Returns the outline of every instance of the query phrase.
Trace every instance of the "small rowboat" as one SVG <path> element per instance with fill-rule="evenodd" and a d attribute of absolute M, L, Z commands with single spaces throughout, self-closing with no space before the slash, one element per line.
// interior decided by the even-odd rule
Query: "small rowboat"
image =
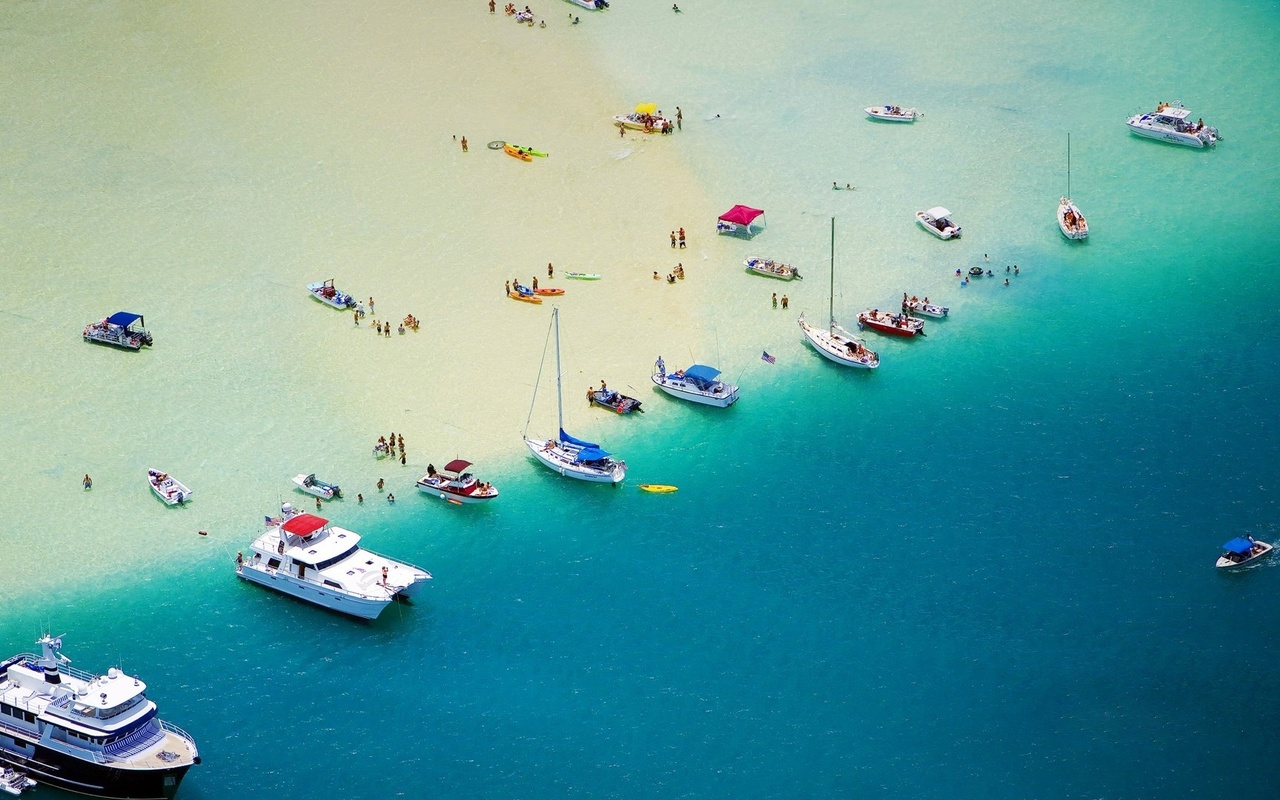
<path fill-rule="evenodd" d="M 678 487 L 673 485 L 651 484 L 639 484 L 639 488 L 643 491 L 651 493 L 670 493 L 678 491 Z"/>
<path fill-rule="evenodd" d="M 593 273 L 568 272 L 564 274 L 566 278 L 580 280 L 600 280 L 602 275 Z"/>
<path fill-rule="evenodd" d="M 545 288 L 538 288 L 533 290 L 536 295 L 549 296 L 557 296 L 565 294 L 565 290 L 561 288 L 554 288 L 549 287 Z"/>
<path fill-rule="evenodd" d="M 508 144 L 503 146 L 503 151 L 510 156 L 527 162 L 532 160 L 532 156 L 516 147 Z"/>
<path fill-rule="evenodd" d="M 513 148 L 519 152 L 534 157 L 547 157 L 548 153 L 528 147 L 512 145 L 505 145 Z"/>
<path fill-rule="evenodd" d="M 790 265 L 764 258 L 756 257 L 749 257 L 743 262 L 748 271 L 768 277 L 789 281 L 795 278 L 801 278 L 796 268 Z"/>
<path fill-rule="evenodd" d="M 534 304 L 541 304 L 543 301 L 542 297 L 532 294 L 526 294 L 513 290 L 507 294 L 510 298 L 521 301 Z"/>

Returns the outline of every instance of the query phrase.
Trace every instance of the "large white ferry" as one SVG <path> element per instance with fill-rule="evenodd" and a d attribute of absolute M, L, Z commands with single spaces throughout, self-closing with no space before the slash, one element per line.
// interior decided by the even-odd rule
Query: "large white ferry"
<path fill-rule="evenodd" d="M 250 556 L 237 555 L 237 575 L 243 579 L 327 608 L 364 619 L 375 619 L 394 599 L 411 597 L 432 576 L 426 571 L 408 563 L 391 559 L 361 548 L 359 534 L 330 524 L 328 520 L 311 514 L 295 512 L 287 502 L 282 507 L 282 517 L 266 517 L 267 529 L 252 543 Z"/>
<path fill-rule="evenodd" d="M 146 685 L 113 667 L 102 677 L 69 667 L 70 659 L 60 653 L 61 639 L 46 635 L 37 641 L 42 654 L 22 653 L 0 662 L 0 764 L 34 777 L 41 784 L 101 798 L 172 799 L 189 767 L 200 762 L 198 748 L 189 734 L 157 717 L 157 706 L 145 696 Z"/>

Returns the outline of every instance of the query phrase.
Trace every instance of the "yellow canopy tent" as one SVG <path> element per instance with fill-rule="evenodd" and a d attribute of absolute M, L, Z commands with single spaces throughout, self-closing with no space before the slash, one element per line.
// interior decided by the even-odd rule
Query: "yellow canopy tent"
<path fill-rule="evenodd" d="M 652 114 L 656 113 L 657 109 L 656 103 L 641 103 L 636 106 L 635 113 L 640 114 Z"/>

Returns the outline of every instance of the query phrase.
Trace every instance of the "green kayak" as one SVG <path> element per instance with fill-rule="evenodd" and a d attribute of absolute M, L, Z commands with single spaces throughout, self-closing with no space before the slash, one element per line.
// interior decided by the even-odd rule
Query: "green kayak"
<path fill-rule="evenodd" d="M 591 273 L 568 272 L 564 274 L 566 278 L 582 280 L 599 280 L 602 275 Z"/>
<path fill-rule="evenodd" d="M 547 157 L 548 153 L 528 147 L 514 145 L 510 145 L 519 151 L 535 157 Z"/>

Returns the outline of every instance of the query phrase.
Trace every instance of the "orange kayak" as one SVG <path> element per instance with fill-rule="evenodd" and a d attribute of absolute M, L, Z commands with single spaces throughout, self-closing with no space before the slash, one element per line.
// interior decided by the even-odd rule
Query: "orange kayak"
<path fill-rule="evenodd" d="M 504 145 L 503 150 L 505 153 L 511 156 L 524 161 L 532 161 L 532 156 L 511 145 Z"/>
<path fill-rule="evenodd" d="M 538 288 L 533 290 L 535 294 L 547 296 L 557 296 L 565 294 L 565 290 L 561 288 Z"/>
<path fill-rule="evenodd" d="M 526 295 L 519 292 L 512 291 L 507 294 L 508 296 L 513 299 L 525 302 L 537 304 L 541 304 L 543 301 L 540 296 L 532 295 Z"/>

